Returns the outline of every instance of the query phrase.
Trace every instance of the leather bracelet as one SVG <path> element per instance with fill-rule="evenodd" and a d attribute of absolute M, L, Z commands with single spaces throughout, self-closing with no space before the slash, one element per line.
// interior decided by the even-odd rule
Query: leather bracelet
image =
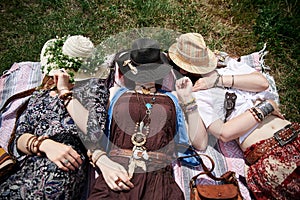
<path fill-rule="evenodd" d="M 264 116 L 265 117 L 270 114 L 274 111 L 274 108 L 271 103 L 267 101 L 262 101 L 264 102 L 261 102 L 257 105 L 255 107 L 261 110 Z"/>
<path fill-rule="evenodd" d="M 48 136 L 41 136 L 37 139 L 38 141 L 38 142 L 35 146 L 34 144 L 34 148 L 36 148 L 36 153 L 38 156 L 42 156 L 43 153 L 40 151 L 40 146 L 44 140 L 48 139 Z"/>
<path fill-rule="evenodd" d="M 73 96 L 69 96 L 65 99 L 64 100 L 64 106 L 67 107 L 72 99 L 73 99 Z"/>
<path fill-rule="evenodd" d="M 33 135 L 29 137 L 26 144 L 26 150 L 30 153 L 32 153 L 30 148 L 31 144 L 30 142 L 33 138 L 37 138 L 35 137 L 37 136 Z M 30 144 L 29 145 L 29 143 L 30 143 Z"/>
<path fill-rule="evenodd" d="M 35 137 L 34 137 L 31 142 L 29 148 L 29 152 L 32 154 L 36 153 L 32 150 L 34 150 L 34 144 L 37 140 L 39 138 Z"/>
<path fill-rule="evenodd" d="M 63 100 L 66 100 L 70 95 L 71 97 L 73 93 L 70 91 L 68 92 L 67 92 L 63 94 L 59 94 L 59 98 Z"/>

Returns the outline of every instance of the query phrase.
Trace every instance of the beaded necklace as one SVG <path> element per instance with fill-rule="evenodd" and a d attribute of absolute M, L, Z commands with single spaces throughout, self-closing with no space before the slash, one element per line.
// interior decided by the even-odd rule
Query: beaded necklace
<path fill-rule="evenodd" d="M 154 102 L 155 104 L 156 99 L 155 95 L 157 94 L 155 92 L 152 97 L 151 102 L 146 103 L 143 94 L 142 96 L 141 94 L 144 105 L 146 108 L 145 116 L 143 118 L 140 122 L 136 122 L 135 129 L 134 133 L 131 138 L 132 143 L 136 146 L 141 147 L 146 143 L 146 138 L 149 133 L 150 127 L 149 128 L 150 120 L 151 110 L 153 107 Z M 136 90 L 136 95 L 139 102 L 140 102 L 139 96 L 137 91 Z M 145 128 L 145 133 L 143 133 L 143 131 Z M 145 125 L 145 121 L 147 120 L 147 122 Z"/>
<path fill-rule="evenodd" d="M 146 103 L 143 95 L 141 95 L 142 97 L 143 103 L 146 108 L 146 110 L 145 115 L 141 121 L 137 121 L 135 127 L 134 133 L 131 138 L 131 141 L 134 146 L 133 147 L 132 151 L 132 155 L 129 161 L 128 169 L 128 173 L 130 177 L 132 177 L 135 169 L 137 167 L 141 167 L 145 172 L 146 170 L 146 165 L 145 160 L 146 162 L 149 158 L 146 147 L 144 146 L 147 140 L 147 137 L 150 131 L 150 120 L 151 110 L 156 100 L 155 94 L 154 92 L 151 102 Z M 139 102 L 140 102 L 138 93 L 136 90 L 136 95 Z"/>

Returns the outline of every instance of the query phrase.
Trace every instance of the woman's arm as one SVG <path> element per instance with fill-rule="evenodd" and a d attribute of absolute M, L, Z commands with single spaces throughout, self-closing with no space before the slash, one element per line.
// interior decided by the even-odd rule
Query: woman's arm
<path fill-rule="evenodd" d="M 273 110 L 268 113 L 264 108 L 265 111 L 261 111 L 263 107 L 257 106 L 259 107 L 255 106 L 254 107 L 258 112 L 261 116 L 260 118 L 254 111 L 250 111 L 250 109 L 245 112 L 226 122 L 225 123 L 219 119 L 214 122 L 208 127 L 208 131 L 218 138 L 225 142 L 227 142 L 238 138 L 243 135 L 249 131 L 256 125 L 262 121 L 267 115 L 271 114 L 276 116 L 284 120 L 284 116 L 280 113 L 280 110 L 277 104 L 272 100 L 265 100 L 265 102 L 270 103 L 273 108 Z"/>
<path fill-rule="evenodd" d="M 87 134 L 87 124 L 89 112 L 79 101 L 75 99 L 70 96 L 70 98 L 65 98 L 64 101 L 66 107 L 70 115 L 76 124 L 80 129 L 83 133 Z M 68 73 L 67 73 L 63 70 L 58 70 L 54 75 L 54 80 L 60 97 L 62 97 L 66 95 L 71 93 L 71 90 L 73 86 L 69 84 L 70 77 Z"/>
<path fill-rule="evenodd" d="M 260 92 L 266 90 L 269 86 L 269 84 L 267 80 L 263 75 L 262 73 L 258 72 L 253 72 L 248 74 L 238 75 L 225 75 L 218 77 L 218 75 L 215 71 L 211 73 L 206 75 L 206 77 L 202 78 L 201 78 L 195 83 L 193 88 L 193 92 L 207 89 L 218 86 L 219 87 L 226 87 L 238 89 L 246 91 L 255 92 Z"/>
<path fill-rule="evenodd" d="M 186 77 L 184 77 L 176 81 L 176 90 L 179 101 L 181 104 L 186 115 L 186 122 L 187 124 L 189 137 L 192 144 L 196 149 L 203 150 L 207 147 L 208 141 L 208 136 L 203 122 L 199 114 L 197 107 L 197 105 L 193 96 L 192 95 L 192 83 L 190 79 Z"/>
<path fill-rule="evenodd" d="M 254 126 L 258 124 L 258 123 L 250 112 L 251 111 L 246 111 L 246 112 L 224 123 L 221 119 L 219 119 L 214 122 L 209 126 L 207 130 L 213 135 L 217 138 L 224 142 L 226 142 L 237 139 L 238 138 L 246 133 L 251 130 Z"/>
<path fill-rule="evenodd" d="M 46 137 L 42 136 L 38 137 L 32 134 L 28 133 L 25 133 L 19 137 L 17 141 L 17 148 L 24 153 L 29 155 L 33 155 L 35 154 L 40 156 L 44 153 L 48 158 L 50 160 L 56 164 L 59 168 L 65 171 L 74 170 L 79 167 L 82 163 L 82 160 L 80 156 L 72 147 L 52 140 Z"/>

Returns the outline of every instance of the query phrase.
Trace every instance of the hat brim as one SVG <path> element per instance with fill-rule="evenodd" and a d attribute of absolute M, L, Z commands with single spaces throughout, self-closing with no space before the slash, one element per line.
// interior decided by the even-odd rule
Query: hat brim
<path fill-rule="evenodd" d="M 199 66 L 192 64 L 182 57 L 177 51 L 177 43 L 175 43 L 171 45 L 168 52 L 170 59 L 179 67 L 188 72 L 196 74 L 206 74 L 214 70 L 217 66 L 217 59 L 215 55 L 211 50 L 207 48 L 208 52 L 209 62 L 205 65 Z"/>
<path fill-rule="evenodd" d="M 45 52 L 48 47 L 53 45 L 53 43 L 58 39 L 51 39 L 49 40 L 44 44 L 40 54 L 40 62 L 41 66 L 44 66 L 43 70 L 43 74 L 51 76 L 53 76 L 53 71 L 48 72 L 48 69 L 47 69 L 49 65 L 50 65 L 52 64 L 48 64 L 48 60 L 49 56 L 45 56 Z"/>
<path fill-rule="evenodd" d="M 161 79 L 168 75 L 172 68 L 172 66 L 165 62 L 167 59 L 166 55 L 162 53 L 160 54 L 162 63 L 151 63 L 141 64 L 136 66 L 133 64 L 136 68 L 137 69 L 137 73 L 135 74 L 131 71 L 128 65 L 124 66 L 123 65 L 124 61 L 129 60 L 130 60 L 130 51 L 128 51 L 116 59 L 116 64 L 117 63 L 122 74 L 127 78 L 135 82 L 138 82 L 143 83 L 156 81 Z"/>

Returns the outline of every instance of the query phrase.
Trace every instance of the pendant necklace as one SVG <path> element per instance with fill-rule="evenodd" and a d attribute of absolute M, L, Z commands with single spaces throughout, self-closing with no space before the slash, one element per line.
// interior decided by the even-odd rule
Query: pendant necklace
<path fill-rule="evenodd" d="M 133 145 L 132 154 L 129 161 L 128 170 L 129 176 L 132 177 L 135 169 L 137 167 L 139 167 L 146 171 L 146 165 L 145 161 L 149 160 L 149 158 L 146 147 L 144 146 L 147 140 L 147 137 L 150 131 L 150 120 L 151 110 L 156 100 L 155 93 L 154 93 L 152 98 L 151 99 L 151 103 L 147 103 L 145 102 L 143 94 L 142 95 L 141 94 L 144 105 L 146 108 L 145 116 L 143 118 L 140 122 L 136 122 L 134 133 L 131 137 L 131 141 Z M 139 102 L 139 96 L 137 91 L 136 90 L 136 95 Z"/>

